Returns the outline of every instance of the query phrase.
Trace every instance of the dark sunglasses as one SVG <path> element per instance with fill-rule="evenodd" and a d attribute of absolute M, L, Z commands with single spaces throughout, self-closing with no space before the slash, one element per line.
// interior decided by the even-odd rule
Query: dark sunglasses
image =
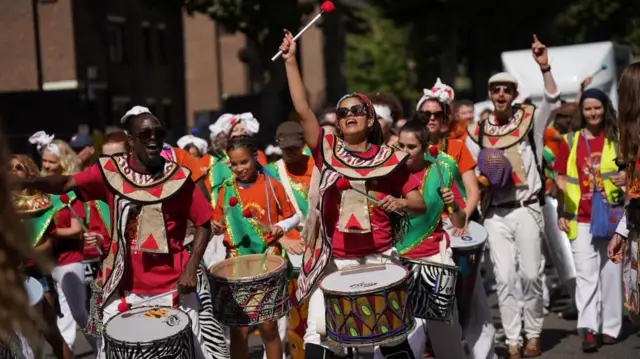
<path fill-rule="evenodd" d="M 166 137 L 166 133 L 164 129 L 160 128 L 154 128 L 152 129 L 145 129 L 141 131 L 136 134 L 131 134 L 131 136 L 136 137 L 141 141 L 144 142 L 148 142 L 153 136 L 157 139 L 162 141 Z"/>
<path fill-rule="evenodd" d="M 356 104 L 358 105 L 354 105 L 350 108 L 347 108 L 343 107 L 337 108 L 335 112 L 338 119 L 342 119 L 347 117 L 349 113 L 351 113 L 355 116 L 363 116 L 367 114 L 367 111 L 365 106 L 361 104 Z"/>
<path fill-rule="evenodd" d="M 497 85 L 499 86 L 492 86 L 490 89 L 491 93 L 494 94 L 499 94 L 501 90 L 504 91 L 505 94 L 513 95 L 514 91 L 515 92 L 513 88 L 509 86 L 501 85 Z"/>
<path fill-rule="evenodd" d="M 429 111 L 419 111 L 421 115 L 425 116 L 427 119 L 431 119 L 432 115 L 436 120 L 441 121 L 444 119 L 444 115 L 445 115 L 444 111 L 437 111 L 433 112 Z"/>

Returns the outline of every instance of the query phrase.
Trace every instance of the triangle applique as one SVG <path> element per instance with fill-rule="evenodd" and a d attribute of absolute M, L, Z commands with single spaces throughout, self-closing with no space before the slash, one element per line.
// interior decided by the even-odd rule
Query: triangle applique
<path fill-rule="evenodd" d="M 163 184 L 148 188 L 144 188 L 144 192 L 145 191 L 155 197 L 158 198 L 161 196 L 164 188 L 164 186 Z"/>
<path fill-rule="evenodd" d="M 156 239 L 154 238 L 152 234 L 150 234 L 141 245 L 140 248 L 142 249 L 155 251 L 159 249 Z"/>
<path fill-rule="evenodd" d="M 108 160 L 103 164 L 102 168 L 111 172 L 117 172 L 117 169 L 115 165 L 113 160 Z"/>
<path fill-rule="evenodd" d="M 500 137 L 487 137 L 488 140 L 493 147 L 500 139 Z"/>
<path fill-rule="evenodd" d="M 368 175 L 371 171 L 370 169 L 355 169 L 353 170 L 359 174 L 364 177 L 364 176 Z"/>
<path fill-rule="evenodd" d="M 511 133 L 511 136 L 520 137 L 520 130 L 521 129 L 517 128 Z"/>
<path fill-rule="evenodd" d="M 360 223 L 355 216 L 355 215 L 352 214 L 349 219 L 345 227 L 348 229 L 362 230 L 363 229 Z"/>
<path fill-rule="evenodd" d="M 135 187 L 125 180 L 123 180 L 122 183 L 122 190 L 123 194 L 129 194 L 134 192 L 138 190 L 138 189 L 139 188 Z"/>
<path fill-rule="evenodd" d="M 480 127 L 476 125 L 476 127 L 474 133 L 475 136 L 479 136 L 480 131 Z"/>
<path fill-rule="evenodd" d="M 186 178 L 185 172 L 182 168 L 177 171 L 176 172 L 170 179 L 171 180 L 180 180 Z"/>

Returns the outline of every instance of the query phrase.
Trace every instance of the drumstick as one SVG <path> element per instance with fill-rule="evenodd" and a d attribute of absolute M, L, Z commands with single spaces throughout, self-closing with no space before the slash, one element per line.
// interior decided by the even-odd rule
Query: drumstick
<path fill-rule="evenodd" d="M 80 224 L 82 228 L 82 229 L 85 233 L 89 231 L 88 230 L 84 223 L 84 222 L 76 212 L 69 204 L 70 200 L 69 196 L 67 194 L 63 194 L 59 196 L 59 197 L 61 201 L 65 206 L 65 207 L 69 209 L 72 214 Z M 96 248 L 100 256 L 103 256 L 104 254 L 102 250 L 98 244 L 96 243 L 95 249 Z"/>
<path fill-rule="evenodd" d="M 352 187 L 350 182 L 346 178 L 342 177 L 336 181 L 336 188 L 341 192 L 347 190 L 352 190 L 359 194 L 365 196 L 368 200 L 376 205 L 379 203 L 379 200 L 368 194 L 358 189 Z M 394 211 L 394 213 L 401 215 L 403 214 L 397 211 Z"/>
<path fill-rule="evenodd" d="M 434 159 L 433 163 L 435 164 L 437 171 L 441 184 L 441 188 L 446 187 L 445 184 L 444 177 L 443 177 L 441 168 L 439 163 L 437 160 L 437 158 L 439 154 L 439 149 L 435 146 L 430 146 L 428 150 L 430 155 Z M 454 212 L 453 206 L 449 205 L 446 205 L 447 210 L 449 214 L 453 214 Z"/>
<path fill-rule="evenodd" d="M 228 206 L 229 205 L 223 212 L 222 218 L 221 221 L 222 223 L 224 220 L 224 219 L 230 210 L 231 208 L 235 207 L 238 203 L 238 199 L 235 197 L 231 197 L 228 202 Z"/>
<path fill-rule="evenodd" d="M 118 311 L 122 313 L 135 308 L 142 306 L 142 305 L 147 303 L 161 298 L 165 296 L 173 294 L 173 293 L 177 292 L 177 289 L 173 289 L 168 292 L 164 293 L 154 296 L 148 298 L 137 302 L 133 304 L 130 304 L 123 301 L 118 306 Z"/>
<path fill-rule="evenodd" d="M 293 39 L 294 42 L 309 28 L 318 20 L 322 17 L 323 14 L 333 12 L 335 9 L 335 5 L 330 1 L 324 1 L 321 6 L 321 12 L 308 23 Z M 277 60 L 284 52 L 280 51 L 271 58 L 272 62 Z"/>
<path fill-rule="evenodd" d="M 607 69 L 607 65 L 606 64 L 602 64 L 600 68 L 595 72 L 593 73 L 591 77 L 593 78 L 599 74 L 601 72 Z"/>
<path fill-rule="evenodd" d="M 245 208 L 242 213 L 245 218 L 249 219 L 253 219 L 260 228 L 261 226 L 261 230 L 265 232 L 269 232 L 271 230 L 270 229 L 265 223 L 258 219 L 253 217 L 253 213 L 252 212 L 249 208 Z"/>

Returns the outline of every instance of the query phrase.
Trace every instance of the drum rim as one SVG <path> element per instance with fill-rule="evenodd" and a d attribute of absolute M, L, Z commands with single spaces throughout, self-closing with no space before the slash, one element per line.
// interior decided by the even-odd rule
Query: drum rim
<path fill-rule="evenodd" d="M 130 309 L 131 310 L 136 309 L 149 308 L 166 308 L 180 311 L 188 318 L 188 322 L 184 329 L 180 330 L 176 334 L 160 339 L 155 339 L 151 341 L 140 342 L 136 342 L 136 346 L 147 346 L 154 343 L 164 341 L 184 334 L 185 331 L 189 332 L 193 325 L 191 318 L 186 312 L 180 309 L 166 306 L 142 306 Z M 116 339 L 109 335 L 106 330 L 110 322 L 116 318 L 128 312 L 124 312 L 118 313 L 109 319 L 103 326 L 102 335 L 105 339 L 105 344 L 107 341 L 118 344 L 132 343 L 134 342 L 128 342 L 118 339 Z"/>
<path fill-rule="evenodd" d="M 217 263 L 210 266 L 207 270 L 208 275 L 212 277 L 219 282 L 232 283 L 236 283 L 253 282 L 257 280 L 275 277 L 282 272 L 285 272 L 287 268 L 287 262 L 282 257 L 278 255 L 264 254 L 253 254 L 249 255 L 244 255 L 236 257 L 227 258 Z M 232 278 L 222 277 L 217 275 L 212 272 L 213 269 L 220 266 L 226 262 L 241 257 L 248 257 L 250 256 L 268 256 L 278 258 L 281 262 L 279 266 L 273 271 L 259 274 L 255 276 L 250 277 Z"/>
<path fill-rule="evenodd" d="M 408 270 L 404 266 L 391 263 L 387 263 L 383 265 L 392 265 L 400 268 L 405 272 L 402 278 L 385 286 L 374 289 L 370 289 L 362 291 L 352 292 L 348 292 L 336 290 L 326 289 L 323 284 L 326 279 L 330 276 L 336 273 L 338 273 L 341 271 L 336 271 L 332 273 L 328 274 L 323 277 L 318 285 L 323 293 L 342 296 L 352 294 L 364 295 L 378 292 L 384 289 L 388 289 L 393 288 L 404 283 L 406 287 L 406 281 L 409 275 Z M 369 265 L 363 265 L 366 266 L 371 266 L 373 267 L 378 265 L 373 264 Z"/>
<path fill-rule="evenodd" d="M 488 240 L 488 232 L 485 227 L 481 224 L 475 221 L 469 221 L 468 227 L 472 224 L 473 224 L 483 230 L 484 234 L 484 238 L 482 242 L 476 244 L 463 247 L 457 246 L 454 245 L 454 241 L 451 237 L 450 239 L 450 248 L 455 249 L 453 248 L 459 249 L 474 248 L 486 243 Z M 452 237 L 461 238 L 458 236 L 454 236 Z"/>
<path fill-rule="evenodd" d="M 438 267 L 451 268 L 457 273 L 459 269 L 457 265 L 451 265 L 447 264 L 428 261 L 421 259 L 414 259 L 405 257 L 401 257 L 401 260 L 404 261 L 411 263 L 411 264 L 424 265 L 426 264 L 431 265 Z"/>
<path fill-rule="evenodd" d="M 366 343 L 359 344 L 353 343 L 348 343 L 340 342 L 334 339 L 330 338 L 328 327 L 326 337 L 327 341 L 333 344 L 341 347 L 354 348 L 362 348 L 369 347 L 378 346 L 401 341 L 407 338 L 410 333 L 415 329 L 416 323 L 415 319 L 412 314 L 405 328 L 405 332 L 401 334 L 397 334 L 383 340 L 375 342 L 373 342 L 370 340 Z"/>

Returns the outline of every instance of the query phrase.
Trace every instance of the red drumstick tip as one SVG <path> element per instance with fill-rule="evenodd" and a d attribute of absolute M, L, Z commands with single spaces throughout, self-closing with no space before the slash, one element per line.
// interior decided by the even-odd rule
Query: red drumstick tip
<path fill-rule="evenodd" d="M 123 301 L 121 301 L 118 305 L 118 307 L 117 308 L 120 313 L 123 313 L 129 310 L 129 306 L 127 302 Z"/>
<path fill-rule="evenodd" d="M 351 189 L 351 185 L 349 181 L 345 178 L 343 177 L 339 179 L 338 179 L 336 183 L 336 187 L 339 191 L 343 191 Z"/>
<path fill-rule="evenodd" d="M 63 194 L 59 196 L 60 201 L 65 204 L 69 204 L 70 199 L 68 195 L 67 194 Z"/>
<path fill-rule="evenodd" d="M 335 10 L 335 6 L 333 2 L 331 1 L 326 1 L 322 3 L 321 7 L 321 11 L 324 13 L 329 13 L 334 11 Z"/>
<path fill-rule="evenodd" d="M 438 155 L 439 150 L 438 149 L 436 146 L 430 146 L 428 150 L 429 154 L 433 157 L 436 158 Z"/>
<path fill-rule="evenodd" d="M 251 218 L 253 216 L 251 210 L 249 208 L 245 208 L 242 213 L 245 218 Z"/>
<path fill-rule="evenodd" d="M 231 197 L 229 200 L 229 206 L 234 207 L 238 204 L 238 199 L 235 197 Z"/>

